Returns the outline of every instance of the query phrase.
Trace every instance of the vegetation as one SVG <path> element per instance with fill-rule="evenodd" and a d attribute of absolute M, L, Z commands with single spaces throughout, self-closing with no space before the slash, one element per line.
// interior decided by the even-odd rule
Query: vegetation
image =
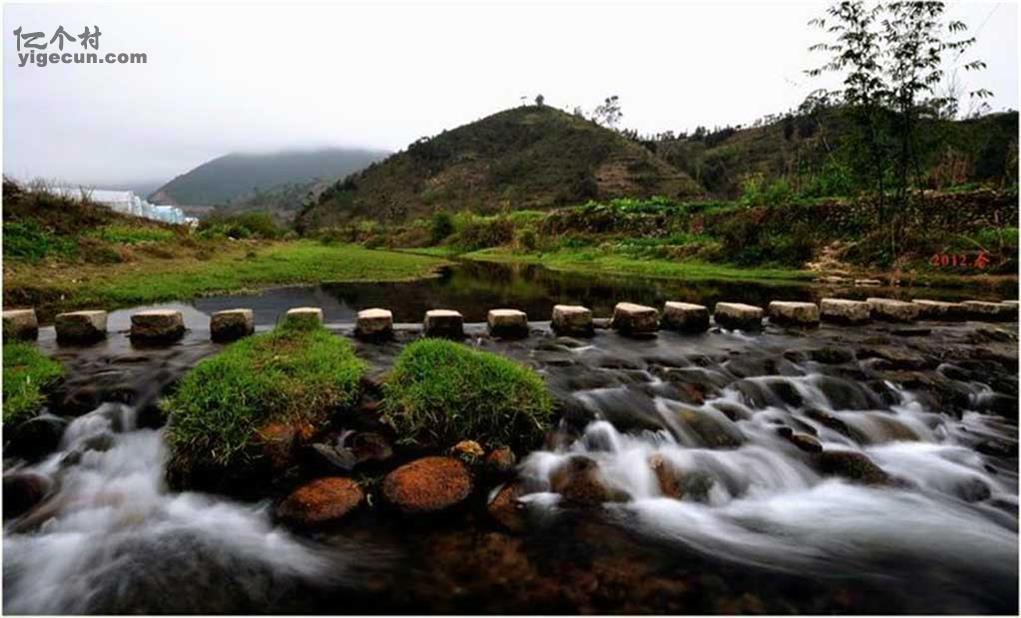
<path fill-rule="evenodd" d="M 260 212 L 250 212 L 234 215 L 215 214 L 202 220 L 197 227 L 196 235 L 201 238 L 217 238 L 244 239 L 254 238 L 270 240 L 280 238 L 285 234 L 285 230 L 278 226 L 273 217 L 268 214 Z"/>
<path fill-rule="evenodd" d="M 357 401 L 364 364 L 356 358 L 348 341 L 334 336 L 321 326 L 292 321 L 280 325 L 271 332 L 246 338 L 229 346 L 216 356 L 200 362 L 182 380 L 179 387 L 162 405 L 171 414 L 167 437 L 177 467 L 190 467 L 200 460 L 217 467 L 229 467 L 256 458 L 260 430 L 274 422 L 293 427 L 320 427 L 336 414 L 348 409 Z"/>
<path fill-rule="evenodd" d="M 55 384 L 63 376 L 64 368 L 60 363 L 43 355 L 31 344 L 14 342 L 3 344 L 3 360 L 2 411 L 4 424 L 8 426 L 26 419 L 35 413 L 44 402 L 46 390 Z"/>
<path fill-rule="evenodd" d="M 548 428 L 552 412 L 552 401 L 541 378 L 532 370 L 500 356 L 471 349 L 461 344 L 444 340 L 424 339 L 410 344 L 401 352 L 384 386 L 384 406 L 386 418 L 396 429 L 400 440 L 419 444 L 446 447 L 464 439 L 473 439 L 485 445 L 535 446 Z"/>

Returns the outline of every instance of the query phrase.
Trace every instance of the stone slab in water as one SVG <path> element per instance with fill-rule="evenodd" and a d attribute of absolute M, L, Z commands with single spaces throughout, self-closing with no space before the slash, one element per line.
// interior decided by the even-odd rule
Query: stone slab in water
<path fill-rule="evenodd" d="M 85 310 L 58 314 L 55 319 L 55 329 L 58 342 L 65 343 L 90 343 L 98 341 L 106 337 L 107 333 L 108 315 L 106 311 L 98 310 Z"/>
<path fill-rule="evenodd" d="M 427 337 L 438 337 L 458 339 L 464 337 L 463 324 L 464 321 L 461 313 L 453 310 L 439 309 L 426 311 L 424 322 L 424 332 Z"/>
<path fill-rule="evenodd" d="M 356 336 L 363 339 L 385 339 L 391 337 L 393 333 L 393 316 L 392 311 L 380 308 L 372 308 L 358 311 L 355 332 Z"/>
<path fill-rule="evenodd" d="M 552 313 L 551 328 L 557 335 L 566 336 L 591 336 L 594 331 L 592 313 L 588 308 L 577 305 L 555 305 Z"/>
<path fill-rule="evenodd" d="M 868 302 L 845 299 L 829 298 L 823 298 L 820 302 L 820 314 L 821 320 L 845 324 L 859 324 L 868 322 L 871 318 L 871 310 Z"/>
<path fill-rule="evenodd" d="M 762 328 L 763 308 L 740 303 L 721 302 L 716 304 L 714 311 L 714 319 L 718 325 L 728 329 L 751 330 L 758 330 Z"/>
<path fill-rule="evenodd" d="M 1008 320 L 1017 317 L 1018 306 L 1005 303 L 969 300 L 962 303 L 966 313 L 969 318 L 975 320 Z"/>
<path fill-rule="evenodd" d="M 33 340 L 37 338 L 38 334 L 38 322 L 34 309 L 16 309 L 14 310 L 5 310 L 2 314 L 2 320 L 3 334 L 6 339 Z"/>
<path fill-rule="evenodd" d="M 299 307 L 290 309 L 285 313 L 284 320 L 285 323 L 306 323 L 311 324 L 320 325 L 324 322 L 323 309 L 316 307 Z"/>
<path fill-rule="evenodd" d="M 488 312 L 487 317 L 487 325 L 490 334 L 497 337 L 506 338 L 523 338 L 528 336 L 529 332 L 527 314 L 522 311 L 514 309 L 493 309 Z"/>
<path fill-rule="evenodd" d="M 663 317 L 663 324 L 664 328 L 685 332 L 704 332 L 709 328 L 710 320 L 710 314 L 708 308 L 702 305 L 673 301 L 667 301 L 664 306 Z"/>
<path fill-rule="evenodd" d="M 962 303 L 940 301 L 924 299 L 917 299 L 911 302 L 919 307 L 919 316 L 921 319 L 938 320 L 957 320 L 964 319 L 967 313 L 965 307 Z"/>
<path fill-rule="evenodd" d="M 912 322 L 918 318 L 920 311 L 919 306 L 914 303 L 892 299 L 871 297 L 867 299 L 872 317 L 881 320 L 897 322 Z"/>
<path fill-rule="evenodd" d="M 771 301 L 768 306 L 768 311 L 771 322 L 786 325 L 813 326 L 818 325 L 820 321 L 819 307 L 815 303 L 805 302 Z"/>
<path fill-rule="evenodd" d="M 134 340 L 157 342 L 168 342 L 175 341 L 183 336 L 185 330 L 182 312 L 175 310 L 166 309 L 162 310 L 152 310 L 136 313 L 131 316 L 131 324 L 130 337 Z"/>
<path fill-rule="evenodd" d="M 254 312 L 250 309 L 232 309 L 214 312 L 210 319 L 210 332 L 212 340 L 221 342 L 232 341 L 251 335 L 254 331 Z"/>
<path fill-rule="evenodd" d="M 653 307 L 627 302 L 620 302 L 615 305 L 611 322 L 613 328 L 627 335 L 646 335 L 655 333 L 659 326 L 659 312 Z"/>

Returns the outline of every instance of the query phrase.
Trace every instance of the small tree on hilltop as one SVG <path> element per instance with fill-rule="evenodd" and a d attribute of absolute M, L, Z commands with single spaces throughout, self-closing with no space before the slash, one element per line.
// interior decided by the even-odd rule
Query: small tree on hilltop
<path fill-rule="evenodd" d="M 535 99 L 535 102 L 536 106 L 541 107 L 544 105 L 545 98 L 542 94 L 538 94 Z"/>
<path fill-rule="evenodd" d="M 593 119 L 599 124 L 605 127 L 615 130 L 623 116 L 618 96 L 614 95 L 605 99 L 603 103 L 595 108 L 593 115 Z"/>

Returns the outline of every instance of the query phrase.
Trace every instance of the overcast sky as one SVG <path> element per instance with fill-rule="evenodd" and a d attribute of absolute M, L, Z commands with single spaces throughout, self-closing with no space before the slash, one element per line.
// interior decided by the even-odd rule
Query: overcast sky
<path fill-rule="evenodd" d="M 165 180 L 226 152 L 334 145 L 363 146 L 399 150 L 411 142 L 518 104 L 522 95 L 544 94 L 549 105 L 590 109 L 610 93 L 621 97 L 625 126 L 646 132 L 743 123 L 796 106 L 817 85 L 801 73 L 816 62 L 805 49 L 819 38 L 805 23 L 824 9 L 821 3 L 673 3 L 667 4 L 475 3 L 306 5 L 4 5 L 3 172 L 21 178 L 42 177 L 109 186 L 144 180 Z M 972 55 L 988 62 L 988 71 L 967 76 L 968 86 L 992 89 L 994 109 L 1018 108 L 1017 9 L 1015 4 L 952 3 L 951 14 L 965 20 L 979 39 Z M 87 25 L 100 27 L 99 52 L 146 52 L 147 64 L 19 66 L 13 29 L 44 32 L 48 41 L 60 25 L 75 36 Z"/>

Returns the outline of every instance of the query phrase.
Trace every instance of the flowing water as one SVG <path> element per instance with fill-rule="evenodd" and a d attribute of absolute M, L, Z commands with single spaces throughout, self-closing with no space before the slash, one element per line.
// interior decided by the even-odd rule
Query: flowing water
<path fill-rule="evenodd" d="M 100 613 L 605 612 L 1016 613 L 1018 589 L 1017 324 L 925 323 L 923 331 L 880 324 L 856 328 L 824 327 L 808 332 L 770 327 L 756 335 L 716 330 L 694 337 L 664 332 L 652 339 L 634 341 L 604 330 L 588 341 L 551 337 L 538 322 L 532 338 L 516 343 L 493 341 L 472 325 L 467 343 L 507 355 L 538 368 L 564 409 L 564 418 L 544 449 L 520 455 L 527 531 L 512 535 L 487 518 L 482 509 L 440 520 L 408 521 L 366 509 L 333 530 L 300 534 L 274 524 L 271 500 L 251 504 L 205 494 L 168 492 L 163 481 L 164 447 L 155 401 L 192 365 L 221 348 L 208 341 L 208 312 L 230 306 L 254 307 L 260 331 L 291 305 L 324 305 L 331 330 L 347 337 L 353 310 L 375 305 L 393 308 L 399 321 L 416 322 L 427 307 L 454 306 L 474 322 L 492 306 L 516 306 L 543 317 L 555 301 L 586 302 L 605 316 L 616 299 L 655 302 L 670 297 L 711 302 L 722 297 L 762 303 L 771 298 L 812 298 L 826 292 L 807 286 L 773 288 L 731 284 L 680 287 L 660 282 L 584 280 L 541 273 L 467 269 L 425 283 L 280 289 L 254 296 L 201 299 L 181 306 L 190 329 L 183 341 L 167 348 L 135 348 L 124 335 L 130 311 L 112 313 L 108 341 L 86 348 L 56 346 L 51 328 L 43 328 L 38 345 L 68 365 L 71 406 L 33 422 L 38 452 L 4 452 L 5 497 L 9 480 L 47 490 L 43 503 L 20 517 L 4 518 L 3 611 L 11 613 Z M 889 482 L 869 486 L 821 472 L 815 455 L 797 448 L 786 436 L 792 431 L 814 437 L 825 450 L 862 453 L 885 471 Z M 577 508 L 553 491 L 557 469 L 584 460 L 593 479 L 613 497 L 600 508 Z M 416 332 L 406 330 L 391 344 L 356 344 L 357 353 L 382 371 Z"/>

